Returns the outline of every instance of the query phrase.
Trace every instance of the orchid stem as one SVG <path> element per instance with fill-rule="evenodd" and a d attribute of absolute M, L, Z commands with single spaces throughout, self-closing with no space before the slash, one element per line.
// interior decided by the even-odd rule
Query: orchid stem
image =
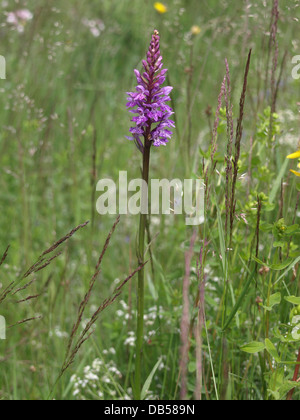
<path fill-rule="evenodd" d="M 137 308 L 137 323 L 136 346 L 135 376 L 135 400 L 141 400 L 141 369 L 144 334 L 144 284 L 145 270 L 144 268 L 139 271 L 138 278 Z M 138 260 L 139 266 L 143 265 L 145 261 L 145 235 L 147 219 L 146 209 L 148 209 L 149 198 L 148 197 L 149 170 L 150 158 L 151 143 L 146 140 L 145 143 L 143 158 L 143 181 L 145 181 L 148 189 L 142 188 L 142 209 L 140 217 L 139 235 L 138 244 Z"/>

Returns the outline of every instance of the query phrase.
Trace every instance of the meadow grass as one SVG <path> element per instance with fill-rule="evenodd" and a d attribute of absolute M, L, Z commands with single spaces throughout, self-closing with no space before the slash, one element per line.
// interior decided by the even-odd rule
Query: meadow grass
<path fill-rule="evenodd" d="M 73 399 L 133 399 L 132 389 L 135 360 L 134 333 L 136 326 L 136 277 L 127 281 L 121 293 L 94 323 L 94 332 L 80 348 L 58 382 L 74 326 L 80 334 L 101 305 L 138 266 L 136 251 L 138 217 L 122 216 L 95 278 L 95 267 L 116 217 L 98 215 L 95 210 L 97 195 L 94 189 L 99 178 L 118 179 L 119 171 L 128 171 L 128 178 L 140 177 L 141 158 L 133 144 L 124 139 L 130 126 L 125 92 L 134 90 L 133 68 L 140 68 L 153 29 L 159 30 L 165 67 L 169 69 L 169 83 L 173 86 L 172 99 L 177 127 L 170 145 L 152 152 L 150 176 L 162 179 L 202 178 L 206 183 L 206 222 L 196 230 L 186 227 L 184 217 L 151 217 L 148 233 L 153 241 L 147 256 L 145 302 L 145 334 L 142 383 L 151 377 L 142 394 L 148 399 L 208 399 L 251 400 L 284 399 L 296 385 L 295 368 L 300 341 L 293 338 L 291 321 L 299 306 L 299 182 L 288 170 L 297 166 L 285 157 L 299 148 L 299 104 L 300 82 L 292 78 L 292 57 L 300 54 L 299 34 L 299 2 L 279 1 L 280 18 L 276 19 L 276 1 L 165 0 L 168 12 L 158 15 L 151 0 L 75 0 L 68 2 L 53 0 L 23 0 L 16 4 L 4 4 L 0 20 L 1 54 L 6 57 L 7 79 L 0 81 L 0 162 L 1 238 L 0 259 L 9 245 L 8 253 L 0 265 L 0 294 L 23 275 L 44 250 L 86 221 L 91 222 L 58 246 L 64 252 L 42 270 L 21 281 L 21 287 L 34 280 L 27 288 L 0 302 L 0 312 L 11 326 L 30 318 L 40 318 L 8 330 L 7 341 L 0 341 L 0 400 Z M 7 20 L 6 12 L 27 8 L 33 15 L 21 34 Z M 84 18 L 94 22 L 100 33 L 96 38 Z M 252 52 L 245 89 L 245 69 L 250 48 Z M 201 34 L 191 35 L 192 25 L 201 27 Z M 85 315 L 77 318 L 84 301 Z M 291 397 L 300 399 L 296 389 Z M 222 102 L 217 106 L 221 88 Z"/>

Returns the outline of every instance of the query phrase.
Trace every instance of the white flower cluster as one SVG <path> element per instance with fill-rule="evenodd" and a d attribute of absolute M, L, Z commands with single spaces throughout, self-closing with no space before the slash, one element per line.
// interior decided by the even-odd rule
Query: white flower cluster
<path fill-rule="evenodd" d="M 73 389 L 73 396 L 80 400 L 82 400 L 112 398 L 117 397 L 118 393 L 117 384 L 122 377 L 121 373 L 112 361 L 106 364 L 101 359 L 97 358 L 93 362 L 91 366 L 87 366 L 84 368 L 82 377 L 75 375 L 72 376 L 70 381 Z M 115 349 L 110 349 L 104 353 L 106 354 L 111 353 Z M 121 398 L 124 398 L 123 394 Z"/>
<path fill-rule="evenodd" d="M 134 347 L 135 345 L 136 338 L 135 337 L 135 333 L 132 331 L 131 330 L 128 334 L 128 337 L 125 339 L 124 344 L 125 346 Z"/>
<path fill-rule="evenodd" d="M 58 326 L 57 326 L 53 328 L 55 329 L 49 331 L 49 337 L 51 338 L 55 336 L 56 337 L 62 339 L 70 337 L 68 336 L 70 335 L 66 332 L 62 331 L 60 327 Z"/>
<path fill-rule="evenodd" d="M 99 37 L 104 30 L 105 30 L 105 26 L 102 20 L 98 19 L 94 20 L 89 20 L 91 19 L 84 18 L 82 21 L 83 25 L 90 29 L 91 34 L 95 37 Z"/>
<path fill-rule="evenodd" d="M 154 325 L 157 319 L 163 319 L 163 315 L 164 311 L 163 307 L 152 306 L 154 307 L 149 308 L 146 314 L 144 314 L 144 322 L 146 327 L 150 327 Z M 119 302 L 124 310 L 117 310 L 116 314 L 118 318 L 124 318 L 126 321 L 133 316 L 129 313 L 129 308 L 127 304 L 123 301 Z M 135 332 L 129 331 L 124 343 L 125 346 L 134 347 L 136 339 Z M 151 330 L 144 336 L 144 340 L 147 342 L 153 338 L 157 332 L 156 330 Z M 123 324 L 125 325 L 126 323 L 124 320 Z"/>
<path fill-rule="evenodd" d="M 117 317 L 123 319 L 123 325 L 125 325 L 129 322 L 128 321 L 132 319 L 132 314 L 128 305 L 122 300 L 121 299 L 120 304 L 122 307 L 122 309 L 117 310 L 116 313 Z"/>
<path fill-rule="evenodd" d="M 152 306 L 154 307 L 149 308 L 148 313 L 144 315 L 144 319 L 146 327 L 147 326 L 153 326 L 157 318 L 162 319 L 163 319 L 163 311 L 164 311 L 162 307 Z"/>

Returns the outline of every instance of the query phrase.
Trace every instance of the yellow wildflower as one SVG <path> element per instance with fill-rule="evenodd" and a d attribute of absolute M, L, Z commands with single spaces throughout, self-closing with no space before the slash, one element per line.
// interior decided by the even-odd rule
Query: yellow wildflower
<path fill-rule="evenodd" d="M 300 158 L 300 149 L 299 151 L 292 154 L 286 157 L 289 159 L 293 159 Z"/>
<path fill-rule="evenodd" d="M 194 35 L 195 36 L 200 34 L 201 33 L 201 29 L 198 25 L 194 25 L 193 27 L 192 25 L 191 31 L 192 35 Z"/>
<path fill-rule="evenodd" d="M 166 13 L 168 9 L 167 8 L 163 3 L 157 2 L 154 5 L 154 7 L 158 13 L 162 14 Z"/>
<path fill-rule="evenodd" d="M 300 149 L 299 151 L 292 154 L 286 157 L 289 159 L 299 159 L 300 157 Z M 293 170 L 290 171 L 296 175 L 296 176 L 300 177 L 300 172 L 295 171 Z M 300 164 L 298 164 L 298 168 L 300 168 Z"/>

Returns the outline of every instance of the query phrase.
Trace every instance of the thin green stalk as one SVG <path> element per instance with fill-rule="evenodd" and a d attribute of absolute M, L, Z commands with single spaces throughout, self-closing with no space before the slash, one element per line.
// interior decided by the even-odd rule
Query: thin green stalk
<path fill-rule="evenodd" d="M 272 278 L 273 276 L 271 271 L 270 275 L 268 288 L 267 297 L 267 306 L 269 306 L 270 302 L 270 298 L 272 290 L 273 285 L 272 280 Z M 268 311 L 266 311 L 266 326 L 265 337 L 268 338 L 269 338 L 269 334 L 270 320 L 270 312 Z"/>
<path fill-rule="evenodd" d="M 137 311 L 137 323 L 136 346 L 135 378 L 135 399 L 140 401 L 141 395 L 141 370 L 144 329 L 144 285 L 145 269 L 143 268 L 138 275 Z M 142 210 L 140 217 L 139 235 L 138 244 L 138 261 L 139 265 L 143 265 L 145 261 L 145 236 L 147 220 L 147 214 Z M 145 144 L 143 158 L 143 179 L 148 187 L 149 180 L 149 168 L 151 144 L 146 139 Z M 142 187 L 142 209 L 148 209 L 149 200 L 148 195 L 148 188 L 146 190 Z"/>

